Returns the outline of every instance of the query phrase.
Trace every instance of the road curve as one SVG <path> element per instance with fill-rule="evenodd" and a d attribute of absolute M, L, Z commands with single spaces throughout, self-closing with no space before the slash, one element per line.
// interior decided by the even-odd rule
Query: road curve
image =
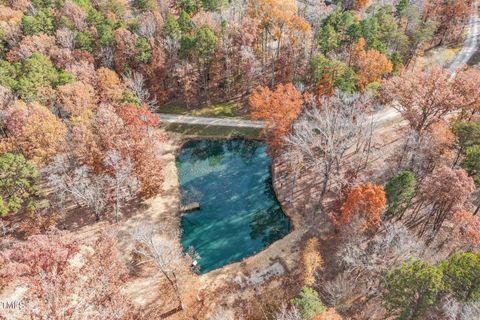
<path fill-rule="evenodd" d="M 456 77 L 457 70 L 467 64 L 478 48 L 478 44 L 480 36 L 480 18 L 478 12 L 478 0 L 475 0 L 472 4 L 472 14 L 469 20 L 467 27 L 467 35 L 465 39 L 463 47 L 459 53 L 454 57 L 450 64 L 449 69 L 452 73 L 452 77 Z"/>
<path fill-rule="evenodd" d="M 467 34 L 462 48 L 458 54 L 451 61 L 448 68 L 452 72 L 451 79 L 455 78 L 459 69 L 466 65 L 471 58 L 478 49 L 478 45 L 480 40 L 480 18 L 478 12 L 478 0 L 474 0 L 472 4 L 472 13 L 467 26 Z M 376 113 L 373 117 L 374 123 L 378 125 L 382 123 L 391 121 L 396 118 L 400 117 L 400 113 L 396 110 L 392 108 L 389 108 L 381 112 Z"/>
<path fill-rule="evenodd" d="M 452 79 L 456 76 L 458 69 L 466 65 L 471 58 L 478 49 L 478 45 L 480 40 L 480 18 L 478 12 L 478 0 L 475 0 L 472 4 L 472 13 L 467 26 L 467 35 L 464 42 L 463 47 L 457 55 L 450 61 L 449 69 L 452 73 Z M 254 121 L 238 119 L 202 117 L 191 116 L 159 113 L 161 123 L 191 124 L 232 127 L 259 128 L 264 128 L 264 121 Z M 382 123 L 391 121 L 400 116 L 399 112 L 392 108 L 388 108 L 373 115 L 373 122 L 378 125 Z"/>
<path fill-rule="evenodd" d="M 264 128 L 264 121 L 255 121 L 239 119 L 227 118 L 220 118 L 202 117 L 182 115 L 169 114 L 159 113 L 160 123 L 191 124 L 218 126 L 233 127 L 258 128 Z"/>

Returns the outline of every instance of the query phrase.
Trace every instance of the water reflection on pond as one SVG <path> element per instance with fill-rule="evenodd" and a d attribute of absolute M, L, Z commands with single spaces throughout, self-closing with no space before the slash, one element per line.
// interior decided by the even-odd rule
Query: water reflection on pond
<path fill-rule="evenodd" d="M 181 189 L 182 204 L 199 201 L 201 208 L 182 217 L 182 245 L 186 251 L 191 247 L 200 255 L 200 272 L 204 273 L 242 259 L 260 251 L 273 242 L 285 236 L 290 230 L 289 221 L 281 209 L 272 189 L 270 170 L 271 161 L 266 152 L 266 145 L 262 142 L 234 139 L 236 140 L 207 140 L 191 141 L 185 144 L 177 158 L 177 164 Z"/>

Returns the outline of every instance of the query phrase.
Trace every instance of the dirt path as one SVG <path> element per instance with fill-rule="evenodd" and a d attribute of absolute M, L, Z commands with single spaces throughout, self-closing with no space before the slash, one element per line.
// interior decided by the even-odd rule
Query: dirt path
<path fill-rule="evenodd" d="M 263 128 L 264 126 L 263 121 L 255 121 L 238 119 L 222 118 L 201 117 L 193 116 L 180 115 L 168 114 L 160 113 L 160 122 L 164 123 L 189 124 L 205 125 L 218 126 L 233 127 L 254 128 Z"/>
<path fill-rule="evenodd" d="M 478 12 L 478 0 L 475 0 L 472 5 L 472 14 L 467 25 L 468 31 L 462 48 L 456 56 L 450 61 L 449 69 L 452 73 L 452 79 L 456 77 L 457 71 L 464 66 L 465 66 L 479 48 L 478 46 L 480 35 L 480 18 Z M 373 120 L 376 125 L 380 126 L 400 119 L 400 113 L 392 107 L 381 110 L 373 115 Z"/>
<path fill-rule="evenodd" d="M 480 36 L 480 19 L 478 11 L 478 0 L 475 0 L 472 4 L 472 14 L 469 20 L 467 27 L 468 28 L 467 35 L 465 39 L 463 47 L 459 53 L 455 57 L 450 64 L 449 68 L 452 72 L 452 77 L 455 77 L 458 69 L 467 64 L 472 57 L 478 49 L 478 44 Z"/>

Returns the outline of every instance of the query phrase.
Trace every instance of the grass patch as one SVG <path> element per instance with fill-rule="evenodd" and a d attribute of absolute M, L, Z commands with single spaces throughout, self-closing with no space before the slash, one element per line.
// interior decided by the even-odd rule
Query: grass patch
<path fill-rule="evenodd" d="M 175 124 L 171 123 L 164 126 L 165 130 L 173 132 L 180 133 L 187 136 L 196 137 L 206 137 L 225 138 L 229 138 L 237 136 L 241 136 L 246 138 L 255 139 L 259 139 L 263 138 L 262 129 L 258 128 L 253 128 L 217 126 L 206 125 L 196 124 Z"/>
<path fill-rule="evenodd" d="M 197 116 L 210 117 L 222 117 L 243 118 L 247 117 L 239 115 L 239 105 L 236 103 L 221 103 L 219 104 L 215 104 L 200 108 L 187 108 L 186 106 L 178 104 L 169 104 L 158 107 L 157 111 L 161 113 L 165 113 L 183 115 Z"/>
<path fill-rule="evenodd" d="M 419 56 L 417 59 L 417 64 L 421 67 L 425 67 L 433 64 L 446 65 L 451 64 L 452 60 L 458 53 L 461 49 L 461 47 L 453 48 L 438 47 L 430 50 L 426 52 L 424 56 Z"/>

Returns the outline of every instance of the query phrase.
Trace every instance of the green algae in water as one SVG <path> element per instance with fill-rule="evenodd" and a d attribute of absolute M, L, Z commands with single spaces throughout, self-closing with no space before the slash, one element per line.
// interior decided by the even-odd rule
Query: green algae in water
<path fill-rule="evenodd" d="M 182 216 L 182 245 L 185 251 L 192 247 L 200 256 L 199 263 L 201 273 L 205 273 L 254 254 L 289 233 L 290 229 L 289 220 L 283 212 L 276 198 L 272 187 L 270 170 L 271 160 L 266 153 L 266 145 L 259 141 L 239 140 L 202 140 L 186 142 L 177 158 L 182 204 L 200 202 L 200 209 Z"/>

